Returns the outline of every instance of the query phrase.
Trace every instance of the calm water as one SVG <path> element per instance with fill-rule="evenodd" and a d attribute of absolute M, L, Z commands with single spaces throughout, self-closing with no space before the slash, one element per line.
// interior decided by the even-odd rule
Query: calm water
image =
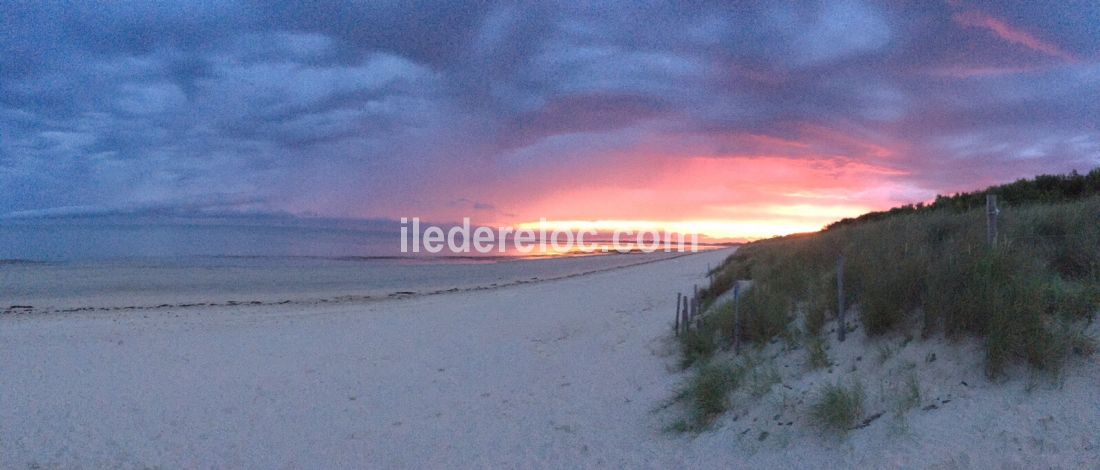
<path fill-rule="evenodd" d="M 334 222 L 303 225 L 188 223 L 89 223 L 65 221 L 44 223 L 3 223 L 0 233 L 0 306 L 25 304 L 55 308 L 174 304 L 188 302 L 269 301 L 337 298 L 341 296 L 386 296 L 401 292 L 426 292 L 498 285 L 559 277 L 675 256 L 667 253 L 553 257 L 499 256 L 462 257 L 410 256 L 401 254 L 398 226 L 369 222 Z"/>
<path fill-rule="evenodd" d="M 250 225 L 240 224 L 147 222 L 18 222 L 0 221 L 0 260 L 73 261 L 148 258 L 213 257 L 301 257 L 390 256 L 400 254 L 400 238 L 396 228 L 333 223 L 326 225 Z"/>
<path fill-rule="evenodd" d="M 30 220 L 0 220 L 0 263 L 16 260 L 58 262 L 133 259 L 160 259 L 256 257 L 281 258 L 370 258 L 391 257 L 414 258 L 436 262 L 470 262 L 471 256 L 485 261 L 492 258 L 520 256 L 540 256 L 539 252 L 518 253 L 511 242 L 505 243 L 506 251 L 494 250 L 483 255 L 476 252 L 457 254 L 401 253 L 400 225 L 395 222 L 316 219 L 270 219 L 254 221 L 246 218 L 183 220 L 151 218 L 123 219 L 89 219 Z M 609 235 L 590 237 L 586 242 L 608 242 Z M 700 246 L 705 250 L 714 246 Z"/>

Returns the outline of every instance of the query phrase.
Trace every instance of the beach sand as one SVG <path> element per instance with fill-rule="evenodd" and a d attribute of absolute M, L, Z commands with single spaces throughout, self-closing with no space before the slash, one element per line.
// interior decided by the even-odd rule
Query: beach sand
<path fill-rule="evenodd" d="M 557 279 L 679 256 L 683 253 L 667 253 L 663 252 L 529 258 L 515 257 L 409 258 L 240 257 L 165 257 L 56 262 L 0 264 L 0 284 L 3 288 L 0 311 L 10 305 L 31 306 L 35 312 L 70 313 L 74 311 L 123 309 L 142 310 L 225 304 L 308 304 L 370 300 L 410 294 L 422 294 L 496 287 Z"/>
<path fill-rule="evenodd" d="M 1092 395 L 1100 386 L 1096 359 L 1075 367 L 1059 388 L 1042 387 L 1026 393 L 1018 383 L 985 384 L 978 367 L 967 377 L 975 387 L 933 410 L 910 417 L 905 433 L 888 433 L 889 420 L 881 419 L 841 440 L 823 437 L 800 417 L 760 442 L 758 416 L 770 418 L 781 391 L 734 421 L 735 413 L 720 419 L 710 431 L 697 436 L 664 430 L 685 412 L 671 400 L 688 375 L 676 367 L 678 357 L 670 335 L 676 295 L 704 282 L 704 272 L 731 252 L 722 250 L 559 279 L 497 288 L 361 302 L 174 308 L 152 310 L 1 315 L 0 329 L 0 468 L 56 467 L 131 468 L 350 468 L 589 467 L 672 468 L 702 465 L 809 468 L 834 465 L 981 467 L 988 465 L 1078 466 L 1100 455 L 1100 401 Z M 944 383 L 955 382 L 974 358 L 965 347 L 939 361 Z M 859 333 L 834 352 L 837 361 L 849 361 L 862 350 Z M 820 378 L 780 369 L 798 389 Z M 797 357 L 772 348 L 780 365 Z"/>

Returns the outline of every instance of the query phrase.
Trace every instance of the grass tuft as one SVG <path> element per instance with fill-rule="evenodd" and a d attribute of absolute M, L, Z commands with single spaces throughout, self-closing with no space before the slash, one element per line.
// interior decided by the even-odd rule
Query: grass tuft
<path fill-rule="evenodd" d="M 683 393 L 692 408 L 695 427 L 702 427 L 707 425 L 718 415 L 725 411 L 729 406 L 728 395 L 739 386 L 744 374 L 742 369 L 723 364 L 707 364 L 699 369 Z"/>
<path fill-rule="evenodd" d="M 1073 353 L 1079 356 L 1086 357 L 1090 357 L 1094 355 L 1098 352 L 1098 345 L 1096 339 L 1088 336 L 1083 332 L 1079 331 L 1074 331 L 1069 337 L 1070 348 Z"/>
<path fill-rule="evenodd" d="M 810 340 L 807 346 L 807 363 L 810 370 L 816 370 L 825 368 L 830 366 L 831 363 L 826 349 L 825 342 L 821 337 L 815 337 Z"/>
<path fill-rule="evenodd" d="M 920 404 L 921 394 L 920 383 L 915 371 L 911 370 L 907 376 L 905 382 L 898 400 L 898 413 L 914 408 Z"/>
<path fill-rule="evenodd" d="M 768 366 L 759 366 L 751 368 L 748 373 L 748 390 L 751 397 L 755 398 L 759 398 L 770 392 L 773 386 L 781 382 L 781 378 L 778 371 L 773 364 Z"/>
<path fill-rule="evenodd" d="M 827 384 L 820 390 L 816 399 L 811 405 L 810 414 L 814 423 L 823 429 L 827 431 L 843 434 L 855 426 L 863 414 L 864 393 L 861 385 L 856 383 L 847 387 L 837 384 Z"/>

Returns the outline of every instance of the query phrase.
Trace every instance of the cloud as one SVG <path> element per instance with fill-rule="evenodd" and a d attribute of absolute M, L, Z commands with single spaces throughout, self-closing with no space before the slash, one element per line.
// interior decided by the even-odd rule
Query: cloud
<path fill-rule="evenodd" d="M 963 26 L 981 28 L 988 30 L 1004 41 L 1014 44 L 1021 45 L 1029 49 L 1070 62 L 1077 61 L 1075 57 L 1054 44 L 1038 38 L 1031 34 L 1010 25 L 1003 20 L 977 11 L 969 11 L 955 14 L 952 19 Z"/>
<path fill-rule="evenodd" d="M 1100 79 L 1095 51 L 1100 49 L 1100 9 L 1087 3 L 987 5 L 979 12 L 928 2 L 889 5 L 851 0 L 826 0 L 784 7 L 754 2 L 584 6 L 567 3 L 514 6 L 481 2 L 448 2 L 424 8 L 398 3 L 333 1 L 307 5 L 290 2 L 167 5 L 84 2 L 13 3 L 0 21 L 0 214 L 202 204 L 240 210 L 355 217 L 430 216 L 448 220 L 467 212 L 494 218 L 529 217 L 537 209 L 562 216 L 630 213 L 666 217 L 737 216 L 709 209 L 726 199 L 766 207 L 794 207 L 848 190 L 812 179 L 832 178 L 850 185 L 858 206 L 872 208 L 1031 173 L 1083 169 L 1099 163 Z"/>
<path fill-rule="evenodd" d="M 867 4 L 855 1 L 832 1 L 821 4 L 816 15 L 787 8 L 775 7 L 768 14 L 770 21 L 778 34 L 788 39 L 790 48 L 778 59 L 789 61 L 798 66 L 811 66 L 852 57 L 864 53 L 876 51 L 887 45 L 891 35 L 890 27 L 882 16 Z"/>

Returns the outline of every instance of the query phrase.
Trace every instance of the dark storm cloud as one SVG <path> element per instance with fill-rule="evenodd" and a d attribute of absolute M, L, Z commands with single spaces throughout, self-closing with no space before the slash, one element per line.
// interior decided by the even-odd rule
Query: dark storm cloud
<path fill-rule="evenodd" d="M 479 188 L 526 176 L 548 161 L 594 168 L 621 163 L 601 160 L 603 154 L 621 154 L 644 144 L 669 155 L 835 157 L 898 169 L 899 178 L 930 191 L 966 188 L 977 179 L 1009 178 L 1039 171 L 1063 171 L 1100 164 L 1100 64 L 1100 8 L 1094 2 L 890 3 L 823 1 L 798 5 L 732 2 L 501 4 L 486 2 L 355 2 L 195 4 L 7 2 L 0 29 L 0 212 L 185 206 L 369 216 L 468 201 L 471 210 L 506 211 L 515 200 L 483 201 Z M 532 195 L 571 181 L 533 179 L 525 186 Z"/>

